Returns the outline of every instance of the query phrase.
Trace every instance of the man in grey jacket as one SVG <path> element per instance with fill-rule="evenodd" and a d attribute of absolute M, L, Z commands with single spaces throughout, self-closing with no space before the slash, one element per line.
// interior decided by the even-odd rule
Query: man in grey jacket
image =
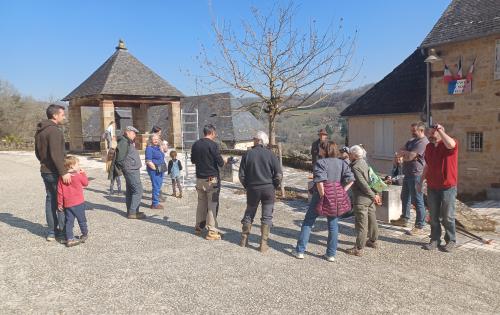
<path fill-rule="evenodd" d="M 145 214 L 139 211 L 139 207 L 141 202 L 143 190 L 140 175 L 140 169 L 142 166 L 139 153 L 135 146 L 134 142 L 136 135 L 139 131 L 132 126 L 127 126 L 124 132 L 124 136 L 118 140 L 114 162 L 116 167 L 122 171 L 126 182 L 126 197 L 127 217 L 130 219 L 145 219 Z"/>

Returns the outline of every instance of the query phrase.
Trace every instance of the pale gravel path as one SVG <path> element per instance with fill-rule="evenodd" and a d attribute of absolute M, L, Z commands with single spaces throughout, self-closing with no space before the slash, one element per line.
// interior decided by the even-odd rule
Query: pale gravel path
<path fill-rule="evenodd" d="M 124 217 L 123 197 L 108 198 L 103 194 L 107 186 L 101 163 L 89 160 L 84 163 L 92 180 L 85 197 L 91 210 L 87 211 L 91 235 L 87 243 L 70 249 L 44 240 L 43 184 L 38 171 L 38 165 L 32 153 L 18 154 L 0 152 L 0 314 L 53 313 L 69 314 L 76 313 L 94 314 L 105 313 L 231 313 L 335 313 L 358 314 L 391 313 L 500 314 L 500 254 L 492 251 L 460 250 L 452 254 L 424 251 L 419 248 L 423 240 L 405 236 L 394 236 L 394 231 L 382 227 L 382 248 L 378 251 L 368 250 L 363 258 L 351 257 L 339 251 L 336 262 L 329 263 L 319 257 L 325 252 L 326 235 L 324 219 L 317 222 L 305 261 L 298 261 L 290 256 L 304 213 L 305 203 L 277 204 L 270 252 L 264 255 L 255 250 L 258 237 L 253 234 L 251 241 L 253 249 L 244 249 L 237 246 L 242 212 L 244 208 L 244 196 L 235 194 L 227 188 L 221 203 L 220 225 L 226 232 L 225 241 L 209 242 L 192 235 L 196 195 L 191 189 L 182 200 L 167 199 L 167 210 L 163 213 L 146 209 L 147 221 L 131 221 Z M 351 247 L 353 240 L 351 222 L 341 224 L 340 248 Z M 144 203 L 149 204 L 149 194 L 144 194 Z"/>

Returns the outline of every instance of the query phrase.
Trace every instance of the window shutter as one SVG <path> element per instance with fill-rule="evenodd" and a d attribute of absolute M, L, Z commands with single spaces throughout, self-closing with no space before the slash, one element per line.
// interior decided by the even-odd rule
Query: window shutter
<path fill-rule="evenodd" d="M 383 118 L 379 118 L 375 120 L 375 147 L 374 149 L 375 155 L 379 156 L 383 156 L 384 154 L 384 120 Z"/>
<path fill-rule="evenodd" d="M 496 80 L 500 80 L 500 40 L 496 40 L 495 53 L 495 62 L 494 75 L 494 79 Z"/>

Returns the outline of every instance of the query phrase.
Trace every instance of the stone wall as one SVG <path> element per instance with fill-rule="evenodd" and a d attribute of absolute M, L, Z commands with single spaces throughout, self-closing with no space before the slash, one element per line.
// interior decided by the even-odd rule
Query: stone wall
<path fill-rule="evenodd" d="M 450 135 L 457 139 L 459 143 L 459 178 L 458 191 L 462 194 L 474 195 L 483 193 L 494 183 L 500 183 L 500 80 L 494 80 L 495 52 L 495 41 L 500 39 L 500 35 L 496 35 L 463 42 L 434 47 L 443 60 L 432 65 L 431 91 L 431 107 L 433 122 L 443 124 Z M 463 71 L 464 77 L 473 60 L 477 58 L 473 75 L 472 92 L 469 94 L 449 95 L 447 85 L 443 81 L 444 62 L 451 67 L 452 73 L 457 72 L 454 66 L 458 61 L 461 55 L 463 59 Z M 467 132 L 483 132 L 483 152 L 467 152 Z"/>

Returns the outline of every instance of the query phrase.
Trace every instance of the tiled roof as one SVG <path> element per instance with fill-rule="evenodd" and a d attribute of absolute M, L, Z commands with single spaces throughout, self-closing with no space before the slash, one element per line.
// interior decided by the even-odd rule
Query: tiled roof
<path fill-rule="evenodd" d="M 183 97 L 182 93 L 142 63 L 128 52 L 126 48 L 117 47 L 116 52 L 102 65 L 74 90 L 63 99 L 65 101 L 80 97 L 100 95 L 122 95 L 152 97 Z"/>
<path fill-rule="evenodd" d="M 417 49 L 405 60 L 390 73 L 355 101 L 340 114 L 343 116 L 349 116 L 370 115 L 385 114 L 408 113 L 422 112 L 425 106 L 426 92 L 426 67 L 422 53 Z"/>
<path fill-rule="evenodd" d="M 423 47 L 434 47 L 441 44 L 460 41 L 500 33 L 500 0 L 453 0 L 442 15 L 431 31 L 424 40 L 421 45 Z"/>

